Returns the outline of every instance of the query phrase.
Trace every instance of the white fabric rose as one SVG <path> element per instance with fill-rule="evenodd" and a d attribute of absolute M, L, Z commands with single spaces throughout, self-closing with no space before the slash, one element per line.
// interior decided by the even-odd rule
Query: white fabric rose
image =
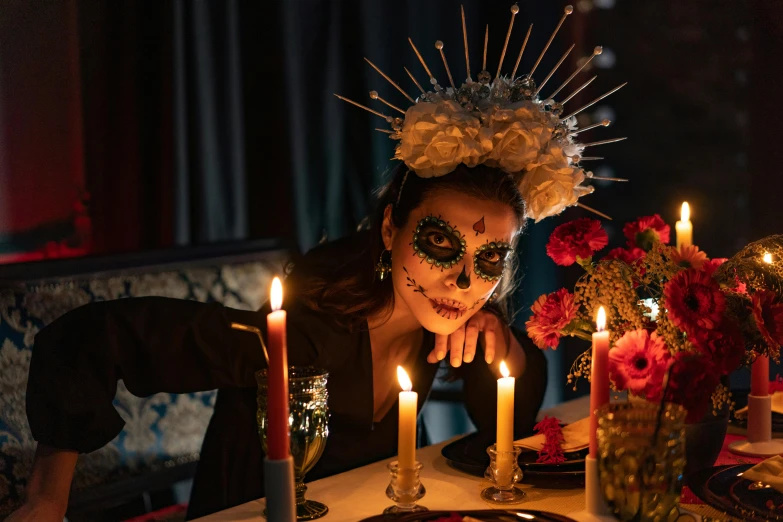
<path fill-rule="evenodd" d="M 492 144 L 486 137 L 486 132 L 482 134 L 480 121 L 462 109 L 460 105 L 450 100 L 437 103 L 419 103 L 412 106 L 407 111 L 403 128 L 401 132 L 401 142 L 396 155 L 419 176 L 425 178 L 443 175 L 453 171 L 463 161 L 470 166 L 476 166 L 486 152 L 485 147 Z"/>
<path fill-rule="evenodd" d="M 519 187 L 521 193 L 526 203 L 526 217 L 533 219 L 538 222 L 547 217 L 559 214 L 567 207 L 576 204 L 578 197 L 584 194 L 583 187 L 578 186 L 585 180 L 584 170 L 570 166 L 561 146 L 550 144 L 546 151 L 533 163 L 528 166 L 528 170 L 524 175 Z"/>
<path fill-rule="evenodd" d="M 510 173 L 518 172 L 524 169 L 539 156 L 541 151 L 552 138 L 552 126 L 540 109 L 530 102 L 524 101 L 509 108 L 495 111 L 492 116 L 491 125 L 493 146 L 487 162 L 491 166 L 496 166 Z"/>

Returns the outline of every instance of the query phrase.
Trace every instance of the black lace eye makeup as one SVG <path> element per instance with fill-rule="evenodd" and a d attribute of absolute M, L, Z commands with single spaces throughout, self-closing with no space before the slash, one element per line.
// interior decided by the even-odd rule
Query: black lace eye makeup
<path fill-rule="evenodd" d="M 485 244 L 476 249 L 474 256 L 474 273 L 486 281 L 493 282 L 499 280 L 503 273 L 505 268 L 505 264 L 509 254 L 514 251 L 509 242 L 493 241 Z"/>
<path fill-rule="evenodd" d="M 434 267 L 443 268 L 449 268 L 455 265 L 464 257 L 466 250 L 466 241 L 457 229 L 451 226 L 448 222 L 433 216 L 427 216 L 418 222 L 413 235 L 413 244 L 414 254 Z"/>

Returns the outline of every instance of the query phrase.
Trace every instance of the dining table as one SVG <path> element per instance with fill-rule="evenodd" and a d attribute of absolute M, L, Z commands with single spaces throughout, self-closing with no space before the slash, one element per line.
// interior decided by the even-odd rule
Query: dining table
<path fill-rule="evenodd" d="M 511 506 L 500 506 L 483 501 L 479 493 L 490 484 L 486 479 L 468 474 L 452 467 L 441 453 L 442 447 L 465 435 L 460 435 L 449 440 L 417 449 L 416 458 L 422 463 L 421 481 L 427 492 L 418 504 L 432 510 L 458 511 L 515 508 L 543 511 L 565 515 L 585 508 L 585 488 L 557 489 L 547 489 L 521 483 L 521 488 L 527 493 L 522 503 Z M 307 483 L 306 497 L 327 504 L 329 512 L 320 519 L 324 522 L 357 522 L 383 513 L 384 509 L 394 504 L 385 494 L 391 477 L 387 465 L 394 458 L 380 461 L 342 473 Z M 261 522 L 266 520 L 263 515 L 266 501 L 262 498 L 197 519 L 198 522 Z M 555 417 L 565 424 L 574 422 L 587 416 L 589 411 L 589 396 L 571 400 L 541 411 L 539 417 L 547 416 Z M 706 522 L 716 520 L 729 521 L 733 519 L 705 504 L 681 504 L 682 520 Z"/>

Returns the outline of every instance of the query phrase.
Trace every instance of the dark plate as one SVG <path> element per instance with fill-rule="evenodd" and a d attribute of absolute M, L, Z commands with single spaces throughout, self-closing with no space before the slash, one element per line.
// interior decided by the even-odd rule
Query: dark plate
<path fill-rule="evenodd" d="M 537 452 L 530 450 L 523 450 L 519 458 L 519 465 L 523 472 L 522 483 L 533 484 L 543 487 L 563 488 L 578 487 L 584 487 L 584 472 L 585 466 L 584 459 L 587 454 L 588 448 L 578 452 L 565 453 L 566 462 L 559 464 L 548 464 L 536 463 Z M 485 450 L 492 444 L 491 438 L 479 433 L 473 433 L 446 445 L 441 452 L 452 467 L 473 475 L 483 477 L 485 471 L 489 465 L 489 457 Z"/>
<path fill-rule="evenodd" d="M 509 509 L 502 510 L 476 510 L 454 511 L 429 511 L 396 516 L 392 518 L 395 522 L 430 522 L 443 517 L 447 517 L 455 513 L 461 516 L 470 516 L 486 522 L 518 522 L 525 519 L 543 522 L 575 522 L 573 519 L 557 514 L 533 510 Z M 387 522 L 391 519 L 386 515 L 379 515 L 364 519 L 359 522 Z"/>
<path fill-rule="evenodd" d="M 730 515 L 750 522 L 773 521 L 783 521 L 783 509 L 774 511 L 767 508 L 766 501 L 771 500 L 779 506 L 783 501 L 783 495 L 774 490 L 766 489 L 751 491 L 747 490 L 752 481 L 742 478 L 741 474 L 751 468 L 754 464 L 744 464 L 732 466 L 720 466 L 703 470 L 693 474 L 686 479 L 687 485 L 698 497 L 711 506 Z"/>

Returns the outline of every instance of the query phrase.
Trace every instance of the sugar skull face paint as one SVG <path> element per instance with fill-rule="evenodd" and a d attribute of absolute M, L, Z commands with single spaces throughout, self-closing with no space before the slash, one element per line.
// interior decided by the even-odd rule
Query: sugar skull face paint
<path fill-rule="evenodd" d="M 474 254 L 473 258 L 474 266 L 473 272 L 484 280 L 493 282 L 499 280 L 504 271 L 507 258 L 514 251 L 509 242 L 497 241 L 488 242 L 478 248 Z"/>
<path fill-rule="evenodd" d="M 418 257 L 437 268 L 449 268 L 455 265 L 464 257 L 466 250 L 466 241 L 456 228 L 452 226 L 446 221 L 434 216 L 430 215 L 425 217 L 418 222 L 413 234 L 413 249 Z"/>
<path fill-rule="evenodd" d="M 491 276 L 502 271 L 503 263 L 498 262 L 509 253 L 495 248 L 489 254 L 479 250 L 482 246 L 489 249 L 486 237 L 497 238 L 493 243 L 512 244 L 519 229 L 519 222 L 512 208 L 493 202 L 456 192 L 440 192 L 427 197 L 411 213 L 407 224 L 393 230 L 391 239 L 385 246 L 392 251 L 392 278 L 395 295 L 395 303 L 405 306 L 425 329 L 438 334 L 450 334 L 481 309 L 497 286 L 498 279 Z M 463 236 L 462 230 L 469 230 L 484 217 L 485 236 L 476 239 L 474 232 Z M 476 273 L 476 261 L 474 257 L 477 253 L 483 255 L 478 264 L 486 278 Z"/>
<path fill-rule="evenodd" d="M 482 215 L 482 218 L 474 224 L 472 228 L 476 232 L 476 236 L 485 232 L 485 227 L 484 218 Z"/>

